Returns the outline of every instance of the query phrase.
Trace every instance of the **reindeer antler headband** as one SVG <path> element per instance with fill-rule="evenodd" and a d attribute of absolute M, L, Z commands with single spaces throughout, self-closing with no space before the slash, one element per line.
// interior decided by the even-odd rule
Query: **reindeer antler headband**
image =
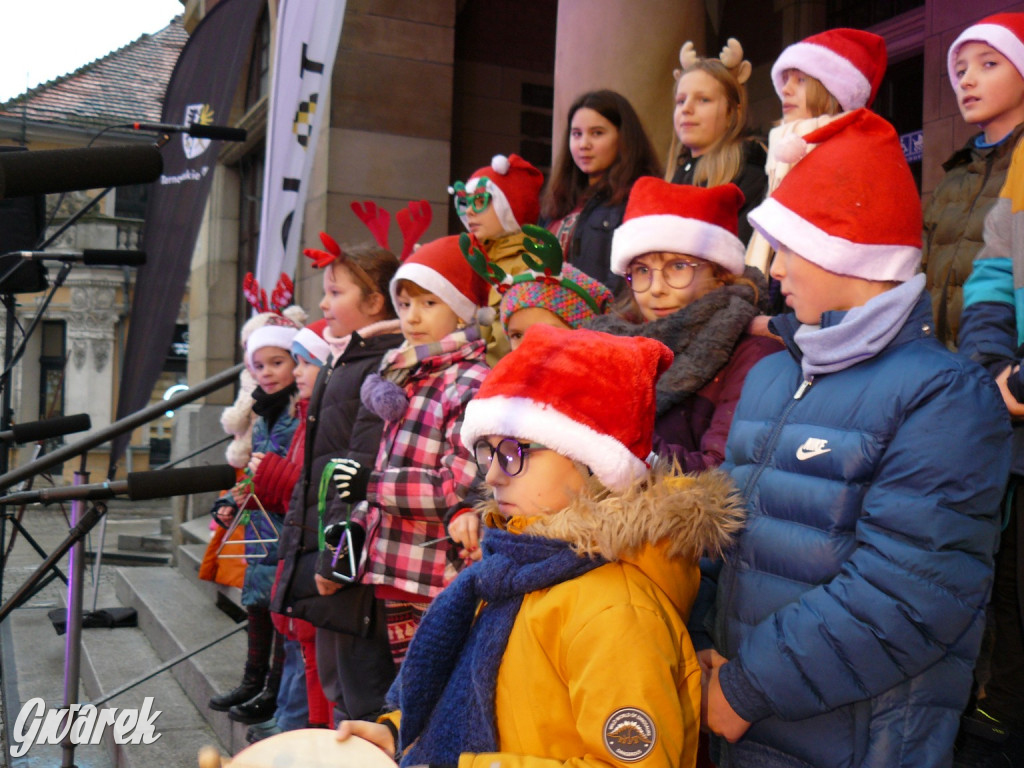
<path fill-rule="evenodd" d="M 294 288 L 292 280 L 284 273 L 281 274 L 268 300 L 265 289 L 261 287 L 251 271 L 245 275 L 243 282 L 243 294 L 250 305 L 259 313 L 272 312 L 279 315 L 283 315 L 283 310 L 290 304 L 294 294 Z"/>
<path fill-rule="evenodd" d="M 752 70 L 752 64 L 743 58 L 743 50 L 741 44 L 734 38 L 729 38 L 719 55 L 718 59 L 733 76 L 741 86 L 750 78 Z M 674 79 L 678 80 L 684 73 L 692 69 L 702 59 L 698 55 L 692 41 L 686 41 L 680 49 L 679 60 L 682 68 L 673 71 Z"/>
<path fill-rule="evenodd" d="M 524 224 L 522 230 L 525 236 L 523 241 L 524 251 L 521 258 L 528 269 L 514 276 L 509 275 L 497 265 L 490 261 L 469 234 L 463 232 L 459 240 L 460 249 L 474 270 L 497 290 L 502 296 L 514 285 L 530 282 L 539 282 L 560 286 L 575 293 L 597 314 L 601 314 L 603 310 L 594 296 L 579 284 L 563 274 L 563 252 L 557 236 L 541 226 Z"/>

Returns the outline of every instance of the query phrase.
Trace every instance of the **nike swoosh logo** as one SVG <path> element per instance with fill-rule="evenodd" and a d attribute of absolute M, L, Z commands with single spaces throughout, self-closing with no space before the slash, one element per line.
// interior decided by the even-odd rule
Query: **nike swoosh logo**
<path fill-rule="evenodd" d="M 805 461 L 811 458 L 831 452 L 831 448 L 820 448 L 808 449 L 802 446 L 797 450 L 796 455 L 797 459 L 801 461 Z"/>

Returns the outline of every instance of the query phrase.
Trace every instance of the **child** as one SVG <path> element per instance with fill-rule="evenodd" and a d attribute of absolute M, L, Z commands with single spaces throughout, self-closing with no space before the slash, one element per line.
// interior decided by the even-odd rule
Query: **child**
<path fill-rule="evenodd" d="M 734 183 L 707 188 L 674 184 L 652 177 L 638 179 L 630 196 L 623 223 L 615 233 L 612 252 L 612 270 L 625 277 L 631 289 L 625 312 L 593 318 L 587 327 L 621 336 L 653 338 L 667 345 L 676 354 L 670 369 L 658 381 L 654 450 L 660 456 L 677 459 L 685 471 L 693 472 L 721 465 L 732 418 L 747 373 L 756 362 L 782 348 L 775 340 L 746 334 L 747 325 L 759 312 L 759 301 L 765 299 L 767 284 L 759 271 L 743 266 L 743 246 L 737 236 L 737 215 L 744 197 Z"/>
<path fill-rule="evenodd" d="M 370 243 L 341 247 L 331 237 L 321 234 L 326 250 L 306 250 L 323 273 L 324 297 L 320 304 L 327 326 L 323 334 L 330 347 L 330 359 L 320 371 L 310 399 L 306 424 L 305 453 L 301 473 L 286 519 L 280 547 L 284 564 L 272 605 L 274 611 L 293 618 L 305 619 L 316 627 L 316 662 L 321 686 L 340 719 L 374 718 L 381 709 L 394 672 L 383 619 L 383 606 L 373 599 L 372 589 L 350 584 L 347 588 L 314 575 L 323 525 L 345 519 L 344 504 L 336 499 L 330 483 L 322 521 L 318 506 L 321 473 L 332 456 L 349 455 L 360 461 L 372 461 L 380 445 L 382 422 L 360 409 L 359 390 L 366 376 L 376 370 L 382 355 L 402 341 L 386 289 L 399 263 L 393 252 Z"/>
<path fill-rule="evenodd" d="M 242 684 L 230 692 L 212 697 L 209 703 L 211 709 L 228 712 L 230 719 L 252 725 L 269 720 L 275 712 L 284 661 L 284 639 L 274 630 L 269 611 L 270 593 L 277 567 L 277 542 L 283 524 L 285 507 L 280 501 L 284 494 L 279 488 L 283 478 L 264 472 L 257 478 L 255 473 L 266 454 L 286 455 L 299 422 L 293 411 L 293 401 L 296 391 L 293 372 L 295 365 L 290 353 L 291 343 L 300 325 L 280 314 L 275 314 L 248 336 L 245 348 L 245 362 L 258 384 L 252 393 L 254 411 L 258 416 L 252 428 L 252 456 L 249 464 L 250 480 L 238 485 L 233 491 L 235 503 L 244 508 L 249 517 L 246 523 L 246 555 L 247 562 L 242 593 L 242 603 L 248 614 L 248 652 Z M 227 523 L 235 514 L 223 506 L 222 522 Z M 262 303 L 256 308 L 265 311 L 270 308 Z"/>
<path fill-rule="evenodd" d="M 745 201 L 739 217 L 738 236 L 745 245 L 752 232 L 746 214 L 763 198 L 766 180 L 764 173 L 765 154 L 763 146 L 759 141 L 746 138 L 747 98 L 745 83 L 751 74 L 751 63 L 743 59 L 743 51 L 738 41 L 730 37 L 718 60 L 701 58 L 696 55 L 692 42 L 687 41 L 680 50 L 681 69 L 674 72 L 677 83 L 674 94 L 674 134 L 665 178 L 673 183 L 710 187 L 732 182 L 741 188 Z"/>
<path fill-rule="evenodd" d="M 381 723 L 341 723 L 339 739 L 353 733 L 368 738 L 390 754 L 403 750 L 400 765 L 424 764 L 486 768 L 495 765 L 620 765 L 633 762 L 653 768 L 693 765 L 699 724 L 700 671 L 684 622 L 700 580 L 696 561 L 702 552 L 719 552 L 742 522 L 731 487 L 717 471 L 693 479 L 666 463 L 647 466 L 653 426 L 655 381 L 673 357 L 664 345 L 649 339 L 622 339 L 587 330 L 569 331 L 537 324 L 525 334 L 522 345 L 496 366 L 467 410 L 462 439 L 473 446 L 495 498 L 487 505 L 483 560 L 465 571 L 439 596 L 425 618 L 388 700 L 401 711 L 400 730 Z"/>
<path fill-rule="evenodd" d="M 271 616 L 275 629 L 285 638 L 284 647 L 285 658 L 274 718 L 267 723 L 250 728 L 250 742 L 284 731 L 307 727 L 325 728 L 331 725 L 330 708 L 318 678 L 315 654 L 315 628 L 308 622 L 272 612 Z M 327 361 L 330 354 L 329 346 L 323 337 L 326 321 L 321 319 L 297 331 L 290 349 L 295 363 L 294 375 L 298 398 L 295 404 L 295 413 L 298 424 L 285 458 L 273 453 L 253 457 L 250 463 L 255 485 L 273 489 L 272 493 L 262 497 L 261 502 L 267 507 L 288 509 L 294 486 L 300 477 L 305 449 L 306 419 L 309 401 L 320 369 Z M 279 579 L 285 563 L 281 548 L 271 602 L 279 586 Z"/>
<path fill-rule="evenodd" d="M 526 269 L 523 259 L 523 226 L 536 224 L 539 216 L 539 195 L 543 180 L 542 174 L 531 164 L 516 154 L 508 156 L 497 155 L 492 158 L 491 165 L 477 170 L 466 183 L 458 181 L 448 190 L 453 196 L 455 209 L 467 230 L 486 255 L 488 260 L 504 273 L 514 275 Z M 509 351 L 508 341 L 500 324 L 492 323 L 488 340 L 488 363 L 493 364 Z M 489 294 L 488 305 L 496 309 L 502 297 L 495 289 Z"/>
<path fill-rule="evenodd" d="M 884 38 L 858 29 L 838 28 L 816 34 L 787 47 L 775 62 L 771 71 L 773 85 L 782 104 L 782 122 L 770 131 L 766 167 L 767 180 L 766 195 L 774 191 L 791 168 L 795 152 L 791 149 L 794 142 L 803 150 L 802 136 L 821 127 L 841 112 L 871 106 L 886 71 L 887 56 Z M 745 262 L 767 274 L 773 253 L 765 239 L 756 231 L 749 240 Z"/>
<path fill-rule="evenodd" d="M 424 609 L 454 574 L 447 567 L 448 544 L 443 523 L 445 512 L 468 492 L 477 470 L 471 453 L 458 436 L 464 410 L 485 376 L 484 345 L 474 321 L 478 309 L 487 303 L 488 285 L 475 274 L 459 251 L 458 238 L 451 235 L 421 246 L 400 266 L 390 284 L 391 298 L 397 310 L 405 343 L 383 356 L 380 375 L 369 377 L 362 389 L 363 404 L 386 423 L 375 463 L 341 459 L 334 476 L 339 498 L 351 504 L 367 499 L 370 510 L 355 520 L 367 530 L 367 566 L 363 581 L 375 586 L 377 597 L 384 600 L 389 639 L 395 663 L 399 665 Z"/>
<path fill-rule="evenodd" d="M 721 571 L 712 630 L 717 654 L 709 653 L 708 726 L 727 741 L 719 766 L 948 766 L 982 633 L 997 529 L 995 510 L 1008 472 L 1009 428 L 991 379 L 977 365 L 948 351 L 933 337 L 928 296 L 919 272 L 920 222 L 914 182 L 893 126 L 865 108 L 842 115 L 805 138 L 817 147 L 793 168 L 772 196 L 751 214 L 751 221 L 778 252 L 771 268 L 792 311 L 771 321 L 790 353 L 770 356 L 750 372 L 733 421 L 725 465 L 747 499 L 747 523 Z"/>
<path fill-rule="evenodd" d="M 946 174 L 934 191 L 924 214 L 923 238 L 924 242 L 923 263 L 932 300 L 938 338 L 951 349 L 956 350 L 962 303 L 962 287 L 970 273 L 973 260 L 982 244 L 984 218 L 1002 186 L 1014 147 L 1024 131 L 1024 13 L 1002 13 L 985 18 L 964 30 L 950 46 L 947 57 L 948 73 L 963 119 L 982 130 L 944 163 Z"/>
<path fill-rule="evenodd" d="M 542 199 L 542 211 L 549 229 L 559 237 L 567 262 L 606 285 L 615 293 L 621 286 L 621 280 L 612 274 L 609 267 L 612 234 L 621 221 L 629 191 L 637 178 L 646 175 L 660 175 L 660 165 L 650 141 L 637 114 L 627 99 L 613 90 L 601 90 L 583 93 L 569 106 L 564 137 L 558 150 L 554 166 Z"/>
<path fill-rule="evenodd" d="M 576 329 L 591 319 L 607 311 L 614 297 L 606 286 L 563 261 L 562 247 L 554 234 L 540 227 L 525 225 L 525 249 L 531 254 L 532 268 L 513 277 L 505 274 L 488 263 L 481 252 L 469 252 L 464 239 L 459 243 L 473 268 L 501 294 L 500 319 L 513 351 L 519 346 L 526 331 L 537 323 L 565 329 Z M 461 548 L 458 554 L 465 562 L 479 560 L 482 554 L 479 545 L 480 517 L 471 513 L 478 503 L 490 496 L 475 486 L 473 491 L 450 511 L 446 523 L 449 535 Z"/>
<path fill-rule="evenodd" d="M 524 262 L 518 272 L 507 274 L 499 265 L 492 262 L 465 237 L 460 238 L 460 249 L 476 272 L 493 286 L 490 294 L 500 296 L 499 320 L 513 350 L 518 346 L 526 329 L 537 322 L 564 328 L 578 328 L 587 320 L 606 311 L 613 298 L 607 287 L 564 261 L 562 246 L 554 234 L 538 226 L 525 225 L 523 244 L 529 264 Z"/>
<path fill-rule="evenodd" d="M 1024 385 L 1020 372 L 1024 301 L 1020 298 L 1024 277 L 1024 233 L 1021 229 L 1021 210 L 1024 199 L 1024 144 L 1017 143 L 1002 192 L 985 220 L 984 241 L 965 286 L 959 351 L 984 365 L 996 380 L 1014 428 L 1011 477 L 1000 511 L 1003 521 L 996 561 L 995 583 L 990 603 L 992 645 L 982 650 L 988 661 L 988 678 L 984 686 L 984 697 L 968 712 L 961 724 L 963 743 L 957 757 L 957 766 L 1024 764 L 1024 620 L 1020 599 L 1024 592 L 1024 570 L 1021 566 L 1021 543 L 1024 533 L 1024 494 L 1020 490 L 1024 469 L 1024 428 Z"/>

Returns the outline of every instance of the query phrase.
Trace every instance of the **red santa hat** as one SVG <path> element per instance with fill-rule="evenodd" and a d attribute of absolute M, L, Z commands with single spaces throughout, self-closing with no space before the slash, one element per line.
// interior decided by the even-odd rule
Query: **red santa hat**
<path fill-rule="evenodd" d="M 459 236 L 446 236 L 421 246 L 399 267 L 390 283 L 390 293 L 393 304 L 397 307 L 398 299 L 398 283 L 404 279 L 437 296 L 461 319 L 468 323 L 474 319 L 478 309 L 488 304 L 490 287 L 472 268 L 459 249 Z"/>
<path fill-rule="evenodd" d="M 917 189 L 894 127 L 866 108 L 844 114 L 803 138 L 816 147 L 793 167 L 770 197 L 748 215 L 751 222 L 777 250 L 780 244 L 832 273 L 879 281 L 907 281 L 917 273 L 921 259 L 922 212 Z"/>
<path fill-rule="evenodd" d="M 836 99 L 844 111 L 870 106 L 875 97 L 886 70 L 887 56 L 885 41 L 878 35 L 858 29 L 837 28 L 814 35 L 787 47 L 774 63 L 771 71 L 772 81 L 780 98 L 785 81 L 784 73 L 792 68 L 818 79 Z"/>
<path fill-rule="evenodd" d="M 624 276 L 632 259 L 647 253 L 660 252 L 687 254 L 718 264 L 737 276 L 743 273 L 745 249 L 737 235 L 738 213 L 744 201 L 743 193 L 734 183 L 708 188 L 670 183 L 654 177 L 641 177 L 633 185 L 625 211 L 623 222 L 614 232 L 611 254 L 611 269 L 616 274 Z"/>
<path fill-rule="evenodd" d="M 476 170 L 465 184 L 465 192 L 469 194 L 486 191 L 491 194 L 491 203 L 505 232 L 515 232 L 522 228 L 522 224 L 536 224 L 540 214 L 539 197 L 543 182 L 543 176 L 539 170 L 517 154 L 505 155 L 494 155 L 490 165 Z M 449 188 L 449 194 L 458 194 L 458 185 Z M 463 224 L 468 227 L 467 217 L 460 215 Z"/>
<path fill-rule="evenodd" d="M 993 48 L 1006 57 L 1022 76 L 1024 75 L 1024 13 L 1002 13 L 989 16 L 966 28 L 954 41 L 949 48 L 947 58 L 948 73 L 952 87 L 956 89 L 958 80 L 956 76 L 956 59 L 960 49 L 966 42 L 982 42 Z"/>
<path fill-rule="evenodd" d="M 291 351 L 294 357 L 301 357 L 308 362 L 321 367 L 326 364 L 331 352 L 328 342 L 324 339 L 324 332 L 327 327 L 327 319 L 321 319 L 304 327 L 297 332 L 292 342 Z"/>
<path fill-rule="evenodd" d="M 586 329 L 568 330 L 540 324 L 529 327 L 520 346 L 497 363 L 466 408 L 461 434 L 464 445 L 471 446 L 483 436 L 502 436 L 538 443 L 588 467 L 608 489 L 621 491 L 647 473 L 646 461 L 651 451 L 655 412 L 655 383 L 674 358 L 672 353 L 663 343 L 643 337 L 620 337 Z"/>

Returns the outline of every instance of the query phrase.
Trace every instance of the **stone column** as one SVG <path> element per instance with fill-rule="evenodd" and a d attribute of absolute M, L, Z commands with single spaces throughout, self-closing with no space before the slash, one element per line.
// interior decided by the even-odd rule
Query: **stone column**
<path fill-rule="evenodd" d="M 672 135 L 673 69 L 678 68 L 678 52 L 684 41 L 692 39 L 698 51 L 705 52 L 705 4 L 697 0 L 646 0 L 641 5 L 634 0 L 588 0 L 584 2 L 561 1 L 558 6 L 555 77 L 554 130 L 553 150 L 556 154 L 563 137 L 568 106 L 584 91 L 606 88 L 618 91 L 630 101 L 638 113 L 663 163 L 667 156 Z"/>

